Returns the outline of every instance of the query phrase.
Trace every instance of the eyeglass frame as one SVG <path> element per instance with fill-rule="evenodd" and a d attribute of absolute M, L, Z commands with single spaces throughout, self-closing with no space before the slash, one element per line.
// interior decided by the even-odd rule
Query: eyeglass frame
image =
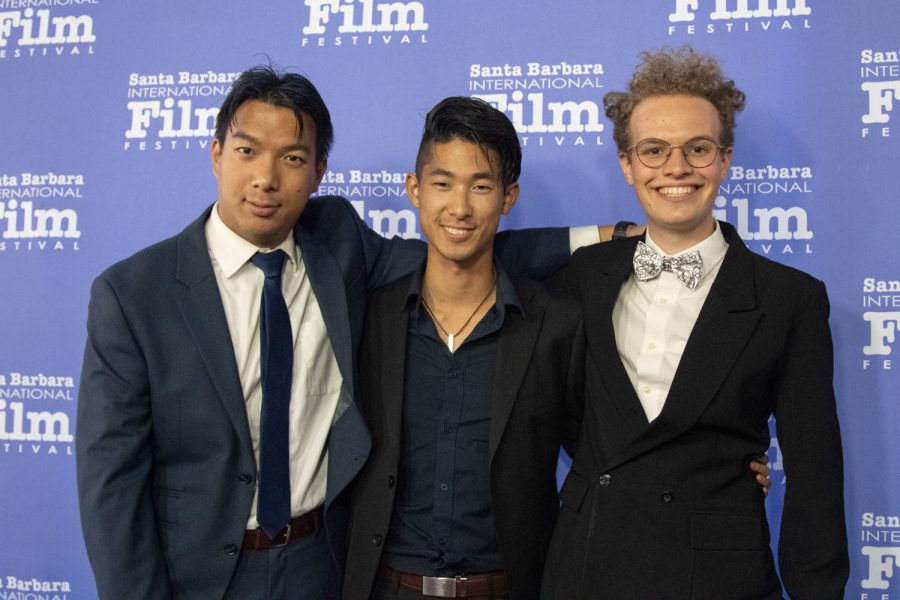
<path fill-rule="evenodd" d="M 655 166 L 647 165 L 641 158 L 640 154 L 636 153 L 637 158 L 645 167 L 655 169 L 664 167 L 667 162 L 676 148 L 680 149 L 685 160 L 691 167 L 699 169 L 707 167 L 714 163 L 720 152 L 725 150 L 729 147 L 717 144 L 714 140 L 701 136 L 697 136 L 682 144 L 676 145 L 670 145 L 667 141 L 657 138 L 646 138 L 625 149 L 625 153 L 628 153 L 644 142 L 656 140 L 668 146 L 668 152 L 661 164 Z M 707 141 L 714 144 L 716 151 L 709 163 L 701 166 L 693 165 L 684 150 L 685 146 L 699 140 Z"/>

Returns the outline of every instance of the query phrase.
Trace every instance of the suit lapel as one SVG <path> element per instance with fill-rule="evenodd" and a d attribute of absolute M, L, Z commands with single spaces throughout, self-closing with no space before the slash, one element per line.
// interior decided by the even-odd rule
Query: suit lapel
<path fill-rule="evenodd" d="M 598 279 L 591 279 L 584 296 L 585 329 L 588 333 L 588 359 L 600 375 L 600 384 L 607 390 L 604 398 L 588 398 L 588 401 L 609 402 L 615 411 L 601 410 L 599 414 L 614 415 L 615 425 L 606 428 L 607 453 L 611 454 L 625 446 L 646 430 L 649 424 L 640 402 L 619 355 L 612 317 L 614 307 L 623 284 L 632 272 L 632 258 L 638 239 L 634 238 L 609 247 L 610 256 L 604 260 L 598 261 L 595 274 Z"/>
<path fill-rule="evenodd" d="M 406 353 L 406 346 L 408 331 L 409 313 L 403 308 L 409 287 L 410 278 L 406 277 L 390 287 L 390 292 L 380 299 L 385 308 L 376 313 L 387 315 L 388 318 L 378 324 L 377 331 L 380 338 L 376 343 L 382 359 L 381 390 L 370 390 L 371 395 L 377 394 L 380 399 L 379 403 L 367 408 L 380 410 L 381 415 L 371 415 L 371 419 L 379 419 L 382 423 L 382 434 L 393 462 L 398 465 L 402 430 L 402 418 L 404 401 Z"/>
<path fill-rule="evenodd" d="M 339 368 L 345 384 L 349 390 L 354 390 L 353 348 L 349 320 L 347 298 L 342 273 L 339 265 L 327 247 L 313 238 L 309 232 L 298 226 L 295 230 L 296 239 L 301 249 L 302 259 L 324 321 Z M 345 406 L 338 408 L 339 412 L 345 410 Z"/>
<path fill-rule="evenodd" d="M 760 317 L 756 306 L 752 256 L 734 230 L 728 224 L 720 223 L 729 246 L 723 263 L 691 333 L 677 369 L 662 412 L 642 437 L 629 447 L 609 467 L 671 439 L 693 426 L 715 397 L 724 380 L 735 364 L 755 329 Z"/>
<path fill-rule="evenodd" d="M 211 209 L 207 209 L 200 218 L 186 228 L 177 238 L 176 279 L 186 286 L 185 290 L 176 300 L 186 324 L 193 338 L 214 386 L 242 444 L 248 451 L 252 449 L 244 399 L 223 304 L 210 260 L 204 228 Z"/>
<path fill-rule="evenodd" d="M 492 461 L 505 429 L 529 365 L 544 315 L 543 308 L 531 302 L 534 295 L 534 289 L 517 289 L 524 311 L 524 316 L 513 310 L 507 310 L 504 317 L 504 322 L 498 341 L 490 411 L 489 454 L 489 461 Z"/>

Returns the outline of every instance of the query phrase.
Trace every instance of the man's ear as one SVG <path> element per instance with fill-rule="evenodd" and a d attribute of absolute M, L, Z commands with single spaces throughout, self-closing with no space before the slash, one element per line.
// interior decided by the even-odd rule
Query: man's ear
<path fill-rule="evenodd" d="M 219 175 L 219 167 L 221 158 L 222 150 L 221 144 L 219 143 L 218 139 L 214 139 L 211 145 L 211 158 L 212 170 L 217 179 Z"/>
<path fill-rule="evenodd" d="M 501 211 L 503 215 L 507 215 L 516 203 L 519 195 L 520 189 L 518 182 L 514 182 L 506 186 L 504 193 L 504 202 Z"/>
<path fill-rule="evenodd" d="M 628 185 L 634 185 L 634 179 L 632 169 L 632 165 L 629 153 L 625 152 L 619 152 L 618 157 L 621 169 Z"/>
<path fill-rule="evenodd" d="M 318 188 L 325 173 L 327 169 L 327 159 L 317 162 L 316 167 L 316 188 Z"/>
<path fill-rule="evenodd" d="M 720 174 L 723 181 L 727 178 L 733 154 L 733 147 L 726 147 L 722 152 L 722 163 L 721 170 Z"/>
<path fill-rule="evenodd" d="M 407 173 L 405 179 L 405 186 L 408 197 L 413 206 L 418 209 L 419 207 L 419 183 L 415 173 Z"/>

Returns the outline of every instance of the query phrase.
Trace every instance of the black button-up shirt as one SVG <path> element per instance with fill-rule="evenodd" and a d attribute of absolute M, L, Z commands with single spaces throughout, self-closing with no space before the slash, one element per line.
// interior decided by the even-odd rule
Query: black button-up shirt
<path fill-rule="evenodd" d="M 502 565 L 496 539 L 491 504 L 489 472 L 489 425 L 498 340 L 507 310 L 523 310 L 513 285 L 496 260 L 494 266 L 497 276 L 496 302 L 455 352 L 450 352 L 421 303 L 422 271 L 412 278 L 405 305 L 409 318 L 408 327 L 400 461 L 398 487 L 383 562 L 396 570 L 430 576 L 473 574 L 501 569 Z"/>

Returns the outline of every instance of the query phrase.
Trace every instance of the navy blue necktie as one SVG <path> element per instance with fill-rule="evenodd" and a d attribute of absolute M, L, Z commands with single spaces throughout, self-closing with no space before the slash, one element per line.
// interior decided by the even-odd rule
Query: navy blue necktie
<path fill-rule="evenodd" d="M 270 538 L 274 539 L 290 521 L 289 434 L 289 405 L 291 394 L 293 351 L 291 326 L 286 304 L 281 289 L 282 269 L 286 255 L 282 250 L 266 253 L 256 253 L 250 261 L 265 273 L 260 314 L 260 335 L 262 400 L 260 434 L 259 484 L 257 512 L 258 523 Z"/>

